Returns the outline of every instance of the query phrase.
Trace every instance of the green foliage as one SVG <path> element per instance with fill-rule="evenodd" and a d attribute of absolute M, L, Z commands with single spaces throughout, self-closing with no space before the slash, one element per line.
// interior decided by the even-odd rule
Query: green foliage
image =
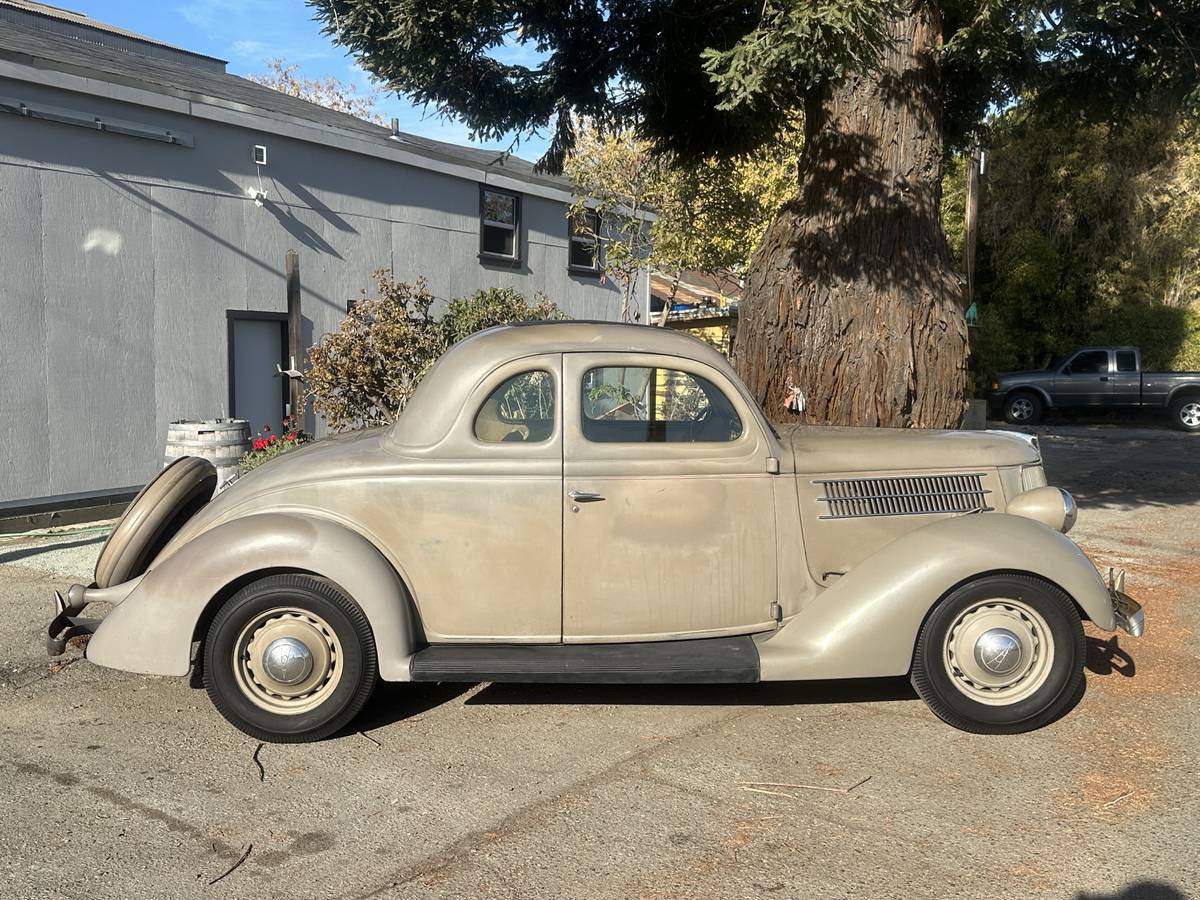
<path fill-rule="evenodd" d="M 493 139 L 552 127 L 551 149 L 542 163 L 556 171 L 574 144 L 576 116 L 614 130 L 633 128 L 656 147 L 692 159 L 743 152 L 771 141 L 802 107 L 850 69 L 868 70 L 885 41 L 888 18 L 907 14 L 912 7 L 897 0 L 768 0 L 758 3 L 713 3 L 700 0 L 658 0 L 545 3 L 540 0 L 309 0 L 326 31 L 379 81 L 464 122 L 477 135 Z M 1198 99 L 1200 23 L 1193 0 L 941 0 L 943 50 L 939 57 L 947 133 L 953 146 L 979 126 L 986 112 L 1034 89 L 1071 115 L 1083 108 L 1101 123 L 1137 110 L 1174 107 L 1184 98 Z"/>
<path fill-rule="evenodd" d="M 496 288 L 478 291 L 469 298 L 451 300 L 440 320 L 434 314 L 436 299 L 421 281 L 411 284 L 393 280 L 387 269 L 375 272 L 377 297 L 369 297 L 365 289 L 337 330 L 326 335 L 309 351 L 310 365 L 306 375 L 314 408 L 335 431 L 386 424 L 395 420 L 432 364 L 454 343 L 479 330 L 510 322 L 561 318 L 565 317 L 550 300 L 540 296 L 531 304 L 515 290 Z"/>
<path fill-rule="evenodd" d="M 982 316 L 971 363 L 979 381 L 995 371 L 1032 365 L 1084 343 L 1131 343 L 1140 346 L 1148 368 L 1199 368 L 1200 360 L 1200 137 L 1194 122 L 1149 115 L 1132 118 L 1121 126 L 1094 123 L 1081 113 L 1064 120 L 1059 106 L 1031 98 L 995 123 L 981 202 L 976 294 Z M 943 207 L 948 232 L 961 231 L 963 165 L 958 161 L 948 171 Z"/>
<path fill-rule="evenodd" d="M 729 157 L 715 156 L 692 162 L 679 161 L 671 154 L 655 153 L 650 143 L 631 132 L 603 133 L 594 127 L 585 127 L 564 168 L 579 198 L 569 212 L 578 219 L 587 210 L 600 213 L 604 270 L 629 290 L 639 270 L 647 264 L 664 271 L 745 272 L 765 230 L 784 203 L 796 194 L 798 157 L 803 140 L 798 130 L 786 130 L 774 141 L 754 151 Z M 653 212 L 653 223 L 646 227 L 646 212 Z"/>

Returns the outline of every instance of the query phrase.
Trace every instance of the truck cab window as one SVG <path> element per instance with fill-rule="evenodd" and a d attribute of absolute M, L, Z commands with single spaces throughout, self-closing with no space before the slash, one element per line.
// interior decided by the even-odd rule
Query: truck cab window
<path fill-rule="evenodd" d="M 1107 350 L 1097 350 L 1095 351 L 1085 351 L 1078 354 L 1074 357 L 1064 371 L 1064 374 L 1102 374 L 1109 371 L 1109 354 Z"/>
<path fill-rule="evenodd" d="M 1123 373 L 1135 373 L 1138 371 L 1136 354 L 1132 351 L 1117 351 L 1116 355 L 1117 367 L 1117 371 Z"/>

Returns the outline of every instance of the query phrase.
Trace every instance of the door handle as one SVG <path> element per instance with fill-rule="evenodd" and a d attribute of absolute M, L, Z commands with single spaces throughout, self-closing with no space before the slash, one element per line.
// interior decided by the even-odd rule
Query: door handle
<path fill-rule="evenodd" d="M 597 493 L 573 489 L 568 492 L 569 497 L 573 502 L 586 503 L 606 500 L 604 496 Z"/>
<path fill-rule="evenodd" d="M 1108 376 L 1101 376 L 1099 380 L 1102 382 L 1106 382 L 1110 380 Z"/>

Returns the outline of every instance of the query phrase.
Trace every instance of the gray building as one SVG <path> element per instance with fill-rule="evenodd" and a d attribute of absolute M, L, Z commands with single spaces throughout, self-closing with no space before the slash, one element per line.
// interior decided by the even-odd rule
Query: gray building
<path fill-rule="evenodd" d="M 572 197 L 564 180 L 535 175 L 530 164 L 510 156 L 406 135 L 301 101 L 226 73 L 224 62 L 35 3 L 0 0 L 0 503 L 142 485 L 161 464 L 167 423 L 178 418 L 235 415 L 276 420 L 282 413 L 281 379 L 274 377 L 275 363 L 284 361 L 285 253 L 299 252 L 306 345 L 335 328 L 376 269 L 389 267 L 402 281 L 424 277 L 433 293 L 448 300 L 491 285 L 545 293 L 573 317 L 617 318 L 619 293 L 571 249 L 565 210 Z"/>

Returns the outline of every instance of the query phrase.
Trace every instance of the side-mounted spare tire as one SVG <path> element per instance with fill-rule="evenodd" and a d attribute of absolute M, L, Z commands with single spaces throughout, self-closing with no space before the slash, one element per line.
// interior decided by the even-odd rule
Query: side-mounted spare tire
<path fill-rule="evenodd" d="M 117 585 L 143 574 L 156 555 L 192 516 L 212 498 L 217 484 L 217 473 L 213 464 L 203 458 L 186 456 L 173 461 L 143 488 L 123 513 L 100 552 L 95 569 L 95 584 L 101 588 Z"/>

